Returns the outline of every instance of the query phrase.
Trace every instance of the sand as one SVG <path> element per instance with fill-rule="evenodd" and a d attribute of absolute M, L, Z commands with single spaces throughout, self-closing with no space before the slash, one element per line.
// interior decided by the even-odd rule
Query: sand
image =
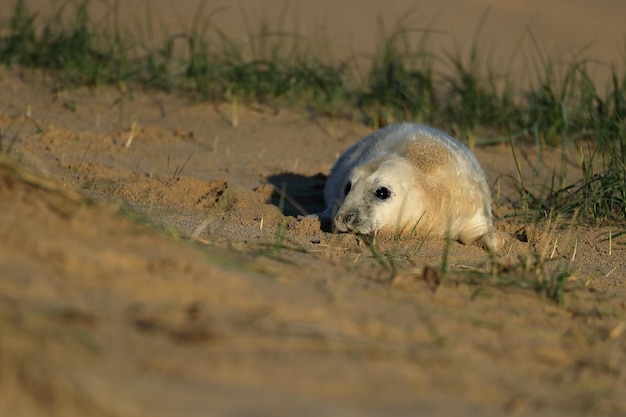
<path fill-rule="evenodd" d="M 0 409 L 1 415 L 218 416 L 412 416 L 416 415 L 515 416 L 625 415 L 626 411 L 625 241 L 618 226 L 591 227 L 570 219 L 535 224 L 524 221 L 517 208 L 516 172 L 509 145 L 483 146 L 473 150 L 494 187 L 496 228 L 511 235 L 509 246 L 494 260 L 481 247 L 416 237 L 399 241 L 382 233 L 373 247 L 352 235 L 330 233 L 316 221 L 301 216 L 324 208 L 321 193 L 326 175 L 339 154 L 372 128 L 295 109 L 240 108 L 235 128 L 229 104 L 198 103 L 177 94 L 137 91 L 121 105 L 114 105 L 121 93 L 117 88 L 77 89 L 52 94 L 48 81 L 36 72 L 2 68 L 0 72 L 0 123 L 3 150 L 11 143 L 11 152 L 0 161 Z M 537 35 L 551 48 L 566 50 L 594 41 L 592 53 L 607 61 L 619 51 L 622 2 L 566 2 L 557 0 L 528 5 L 524 2 L 425 2 L 419 7 L 459 39 L 467 39 L 488 3 L 492 3 L 484 34 L 506 49 L 517 30 L 506 18 L 525 26 L 526 17 L 534 19 Z M 323 23 L 343 42 L 366 50 L 373 41 L 367 38 L 378 14 L 400 13 L 410 2 L 396 2 L 383 9 L 356 7 L 363 2 L 343 2 L 333 9 L 323 1 L 313 14 L 305 2 L 292 2 L 312 28 Z M 519 143 L 524 179 L 546 184 L 562 161 L 558 150 L 545 149 L 540 158 L 532 146 Z M 496 285 L 496 277 L 529 283 L 557 276 L 562 270 L 567 283 L 560 303 L 527 287 Z M 224 12 L 222 23 L 236 33 L 239 16 L 236 9 Z M 577 180 L 576 157 L 568 166 L 568 181 Z M 195 7 L 175 9 L 183 23 Z M 264 13 L 272 15 L 281 2 L 267 1 Z M 154 2 L 165 16 L 170 6 Z M 449 271 L 440 273 L 445 253 Z"/>

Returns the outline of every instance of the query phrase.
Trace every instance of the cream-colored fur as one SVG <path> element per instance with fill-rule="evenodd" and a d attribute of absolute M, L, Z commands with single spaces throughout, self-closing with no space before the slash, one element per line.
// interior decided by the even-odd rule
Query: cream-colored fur
<path fill-rule="evenodd" d="M 491 194 L 482 169 L 467 147 L 443 132 L 420 124 L 399 124 L 386 127 L 366 137 L 352 146 L 338 159 L 329 176 L 324 192 L 327 209 L 318 216 L 332 221 L 336 231 L 370 235 L 380 229 L 389 229 L 397 231 L 418 229 L 431 235 L 453 239 L 469 244 L 481 238 L 488 248 L 501 245 L 494 235 L 491 207 Z"/>

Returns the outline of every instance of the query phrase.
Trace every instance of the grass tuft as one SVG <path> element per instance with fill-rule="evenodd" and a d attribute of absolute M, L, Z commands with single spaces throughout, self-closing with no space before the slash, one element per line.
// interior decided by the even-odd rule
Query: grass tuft
<path fill-rule="evenodd" d="M 401 120 L 432 121 L 438 106 L 433 65 L 433 56 L 427 51 L 427 44 L 431 31 L 422 29 L 414 29 L 408 26 L 408 18 L 398 20 L 390 34 L 386 33 L 384 22 L 379 20 L 380 43 L 377 51 L 372 60 L 367 83 L 360 92 L 356 93 L 357 106 L 363 110 L 369 122 L 376 126 L 382 126 L 392 122 Z M 412 37 L 416 33 L 419 37 L 417 47 L 412 46 Z"/>

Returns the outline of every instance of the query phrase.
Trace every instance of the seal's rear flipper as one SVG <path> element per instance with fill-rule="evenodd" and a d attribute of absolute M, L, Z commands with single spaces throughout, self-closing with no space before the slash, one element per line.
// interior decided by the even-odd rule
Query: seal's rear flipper
<path fill-rule="evenodd" d="M 494 230 L 481 237 L 479 242 L 484 249 L 491 253 L 496 255 L 500 255 L 505 247 L 511 240 L 511 236 L 505 232 L 496 230 Z"/>

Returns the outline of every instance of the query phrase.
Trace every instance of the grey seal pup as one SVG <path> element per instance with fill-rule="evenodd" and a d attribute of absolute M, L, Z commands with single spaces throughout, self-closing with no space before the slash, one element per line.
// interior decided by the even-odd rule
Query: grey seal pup
<path fill-rule="evenodd" d="M 466 146 L 442 131 L 421 124 L 406 123 L 390 125 L 375 132 L 348 148 L 338 159 L 331 171 L 324 189 L 326 209 L 317 216 L 331 222 L 336 231 L 367 235 L 375 234 L 378 230 L 386 229 L 401 233 L 417 231 L 470 244 L 480 239 L 486 248 L 497 250 L 501 244 L 500 239 L 496 238 L 491 209 L 492 197 L 485 175 L 478 162 Z"/>

